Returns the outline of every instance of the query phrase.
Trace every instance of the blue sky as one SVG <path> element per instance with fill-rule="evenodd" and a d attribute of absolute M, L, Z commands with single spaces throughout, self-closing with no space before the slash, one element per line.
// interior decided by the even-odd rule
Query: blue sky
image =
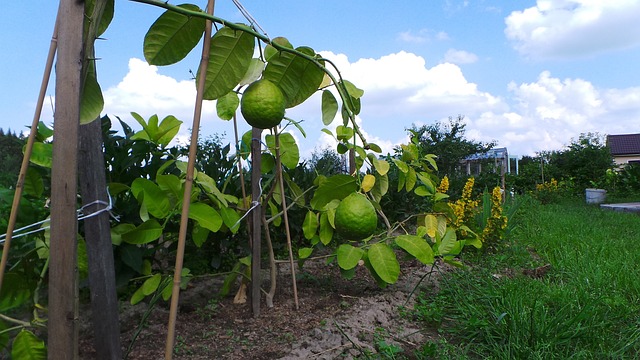
<path fill-rule="evenodd" d="M 245 0 L 242 4 L 271 37 L 285 36 L 296 46 L 307 45 L 336 62 L 345 78 L 365 90 L 359 122 L 370 140 L 391 152 L 394 145 L 407 141 L 406 127 L 429 124 L 460 114 L 466 116 L 467 137 L 482 141 L 496 141 L 513 155 L 531 154 L 536 151 L 559 149 L 584 132 L 611 134 L 640 132 L 640 21 L 640 0 L 589 1 L 585 0 L 477 1 L 399 1 L 327 0 L 319 2 L 282 0 L 269 2 Z M 116 115 L 137 128 L 129 114 L 133 110 L 146 117 L 174 115 L 185 122 L 180 137 L 186 139 L 192 118 L 195 90 L 189 71 L 197 68 L 199 48 L 181 63 L 161 68 L 147 66 L 142 57 L 142 42 L 145 32 L 163 10 L 149 5 L 117 0 L 115 19 L 97 47 L 98 75 L 106 100 L 105 112 L 114 119 Z M 0 13 L 0 113 L 0 128 L 22 132 L 31 121 L 58 5 L 56 1 L 9 1 Z M 304 121 L 307 138 L 294 131 L 305 155 L 315 148 L 332 145 L 331 139 L 322 134 L 319 99 L 315 97 L 288 112 L 287 116 Z M 232 126 L 216 117 L 213 102 L 206 105 L 201 130 L 202 136 L 223 132 L 232 139 Z M 234 21 L 245 21 L 231 0 L 217 0 L 216 15 Z M 54 96 L 52 79 L 42 120 L 50 124 L 53 120 L 50 99 Z M 205 1 L 192 1 L 203 8 Z"/>

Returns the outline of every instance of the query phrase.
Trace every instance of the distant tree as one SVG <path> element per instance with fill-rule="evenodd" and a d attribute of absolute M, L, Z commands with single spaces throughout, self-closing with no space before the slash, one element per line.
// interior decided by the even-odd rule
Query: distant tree
<path fill-rule="evenodd" d="M 329 176 L 337 174 L 345 173 L 347 172 L 346 159 L 334 150 L 329 148 L 325 148 L 321 149 L 315 149 L 312 154 L 310 159 L 307 164 L 310 169 L 321 175 Z"/>
<path fill-rule="evenodd" d="M 8 188 L 15 187 L 19 172 L 22 160 L 22 149 L 25 143 L 24 138 L 17 136 L 14 131 L 13 134 L 10 130 L 5 133 L 1 128 L 0 131 L 0 187 Z"/>
<path fill-rule="evenodd" d="M 412 137 L 419 137 L 419 145 L 424 153 L 433 154 L 438 156 L 436 161 L 438 166 L 440 176 L 446 175 L 450 177 L 454 177 L 460 168 L 461 161 L 468 156 L 477 153 L 485 153 L 496 145 L 495 141 L 487 143 L 475 141 L 465 138 L 466 126 L 463 115 L 459 115 L 455 118 L 449 117 L 448 122 L 439 122 L 429 125 L 425 125 L 418 127 L 414 125 L 408 130 Z"/>
<path fill-rule="evenodd" d="M 597 133 L 582 133 L 577 139 L 573 139 L 570 145 L 565 149 L 560 151 L 556 151 L 549 154 L 549 167 L 545 169 L 545 180 L 554 177 L 559 180 L 568 180 L 573 186 L 575 191 L 579 193 L 583 192 L 585 188 L 596 186 L 604 179 L 607 170 L 613 166 L 613 159 L 605 142 L 605 137 Z"/>

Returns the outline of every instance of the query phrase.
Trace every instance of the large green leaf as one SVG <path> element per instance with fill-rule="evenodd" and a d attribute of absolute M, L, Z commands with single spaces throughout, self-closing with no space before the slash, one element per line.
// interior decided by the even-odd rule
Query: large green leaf
<path fill-rule="evenodd" d="M 279 133 L 280 153 L 281 161 L 283 165 L 290 169 L 294 169 L 298 164 L 300 155 L 298 146 L 292 134 L 288 133 Z M 276 144 L 275 139 L 275 135 L 266 135 L 265 139 L 268 147 L 273 155 L 275 156 L 276 152 L 275 153 Z"/>
<path fill-rule="evenodd" d="M 457 237 L 455 232 L 456 231 L 450 228 L 446 230 L 446 231 L 438 247 L 438 253 L 442 256 L 449 254 L 453 250 L 456 245 L 457 241 Z"/>
<path fill-rule="evenodd" d="M 163 119 L 158 128 L 156 132 L 150 135 L 153 140 L 158 144 L 166 147 L 171 141 L 179 131 L 180 127 L 183 122 L 171 115 L 169 115 Z"/>
<path fill-rule="evenodd" d="M 301 57 L 288 52 L 279 52 L 270 58 L 263 74 L 263 78 L 267 79 L 280 87 L 286 98 L 286 108 L 290 108 L 302 103 L 317 91 L 324 77 L 324 72 L 320 68 L 310 61 Z M 314 50 L 308 47 L 299 47 L 295 50 L 314 58 L 316 55 Z"/>
<path fill-rule="evenodd" d="M 341 244 L 336 251 L 337 261 L 340 268 L 345 270 L 349 270 L 357 266 L 359 261 L 361 260 L 365 252 L 363 249 L 353 246 L 349 244 Z"/>
<path fill-rule="evenodd" d="M 95 71 L 89 71 L 86 78 L 82 89 L 80 111 L 80 124 L 87 124 L 99 118 L 104 106 L 104 100 L 100 86 L 97 80 Z"/>
<path fill-rule="evenodd" d="M 227 207 L 221 207 L 219 210 L 224 224 L 229 228 L 232 233 L 236 233 L 239 229 L 240 225 L 239 221 L 241 217 L 240 216 L 237 211 L 231 208 Z"/>
<path fill-rule="evenodd" d="M 327 178 L 318 188 L 315 192 L 313 197 L 310 203 L 312 207 L 317 210 L 322 210 L 324 206 L 331 202 L 333 200 L 340 200 L 342 199 L 351 193 L 357 191 L 357 186 L 356 179 L 350 175 L 339 174 Z"/>
<path fill-rule="evenodd" d="M 132 230 L 122 234 L 121 236 L 123 241 L 135 245 L 146 244 L 153 241 L 157 239 L 162 235 L 163 228 L 155 219 L 151 219 L 146 221 Z"/>
<path fill-rule="evenodd" d="M 201 226 L 213 232 L 217 232 L 221 227 L 223 222 L 222 218 L 216 210 L 210 206 L 206 204 L 202 203 L 192 203 L 189 208 L 189 218 L 194 220 L 198 222 Z"/>
<path fill-rule="evenodd" d="M 384 243 L 376 243 L 369 248 L 368 255 L 369 262 L 379 277 L 387 283 L 392 284 L 397 281 L 400 271 L 400 266 L 392 249 Z"/>
<path fill-rule="evenodd" d="M 40 173 L 32 167 L 29 167 L 25 175 L 24 184 L 24 190 L 25 194 L 29 194 L 38 198 L 41 197 L 44 191 L 44 182 L 42 177 Z"/>
<path fill-rule="evenodd" d="M 155 292 L 160 284 L 162 278 L 161 274 L 157 273 L 158 274 L 155 274 L 149 278 L 142 284 L 141 288 L 144 295 L 146 296 L 150 295 Z"/>
<path fill-rule="evenodd" d="M 152 24 L 145 36 L 143 44 L 144 56 L 149 64 L 162 66 L 176 63 L 185 58 L 192 49 L 197 45 L 205 30 L 205 19 L 198 17 L 191 17 L 167 10 Z M 183 4 L 178 6 L 191 11 L 202 11 L 198 6 L 191 4 Z"/>
<path fill-rule="evenodd" d="M 432 249 L 426 241 L 425 239 L 418 236 L 412 235 L 401 235 L 396 237 L 395 241 L 398 246 L 406 251 L 417 259 L 424 264 L 428 265 L 433 264 L 434 260 L 434 254 Z"/>
<path fill-rule="evenodd" d="M 312 211 L 308 211 L 303 222 L 303 231 L 304 237 L 308 240 L 312 239 L 316 233 L 319 224 L 318 219 L 318 215 Z"/>
<path fill-rule="evenodd" d="M 15 338 L 12 345 L 11 356 L 12 359 L 21 360 L 47 360 L 47 349 L 44 341 L 31 332 L 23 329 Z"/>
<path fill-rule="evenodd" d="M 170 200 L 166 194 L 160 187 L 150 180 L 141 178 L 136 178 L 131 185 L 131 190 L 135 198 L 142 204 L 144 204 L 148 212 L 156 218 L 165 218 L 171 210 Z"/>
<path fill-rule="evenodd" d="M 257 58 L 252 58 L 249 65 L 248 69 L 243 78 L 240 80 L 239 85 L 242 86 L 247 85 L 259 79 L 260 78 L 265 67 L 265 63 L 261 60 Z"/>
<path fill-rule="evenodd" d="M 322 244 L 327 245 L 329 244 L 333 237 L 334 229 L 330 221 L 329 215 L 330 211 L 320 213 L 320 224 L 319 237 Z M 336 212 L 331 212 L 334 214 Z"/>
<path fill-rule="evenodd" d="M 214 34 L 211 40 L 211 47 L 209 55 L 209 63 L 207 69 L 204 96 L 205 100 L 215 100 L 233 90 L 240 82 L 247 72 L 251 63 L 255 45 L 255 38 L 251 35 L 243 31 L 236 31 L 227 27 L 223 27 Z M 197 79 L 202 75 L 198 72 Z"/>
<path fill-rule="evenodd" d="M 53 147 L 51 143 L 33 142 L 32 153 L 30 158 L 30 162 L 37 165 L 48 168 L 51 168 L 52 163 L 52 159 Z"/>
<path fill-rule="evenodd" d="M 105 32 L 112 20 L 114 15 L 114 4 L 115 0 L 106 0 L 105 6 L 98 27 L 97 27 L 95 36 L 99 37 Z M 85 36 L 89 26 L 89 21 L 91 21 L 92 15 L 94 11 L 96 0 L 86 0 L 84 5 L 85 9 L 85 14 L 86 18 L 85 23 Z"/>
<path fill-rule="evenodd" d="M 224 120 L 232 120 L 237 110 L 240 103 L 239 97 L 236 92 L 230 90 L 225 96 L 219 97 L 216 103 L 216 110 L 218 117 Z"/>
<path fill-rule="evenodd" d="M 336 116 L 338 109 L 338 103 L 334 95 L 328 90 L 324 90 L 322 93 L 322 100 L 321 104 L 322 110 L 322 120 L 324 125 L 328 125 L 332 123 Z"/>

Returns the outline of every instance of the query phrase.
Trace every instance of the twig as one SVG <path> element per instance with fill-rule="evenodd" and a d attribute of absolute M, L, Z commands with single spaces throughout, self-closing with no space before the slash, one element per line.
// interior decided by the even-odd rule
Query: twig
<path fill-rule="evenodd" d="M 371 359 L 368 353 L 359 345 L 351 339 L 339 325 L 335 320 L 334 324 L 339 331 L 355 348 L 363 355 L 368 359 Z"/>

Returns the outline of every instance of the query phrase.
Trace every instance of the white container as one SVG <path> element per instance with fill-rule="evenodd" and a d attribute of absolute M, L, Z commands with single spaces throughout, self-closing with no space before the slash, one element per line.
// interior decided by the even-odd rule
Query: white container
<path fill-rule="evenodd" d="M 586 196 L 586 203 L 589 204 L 600 204 L 604 202 L 606 197 L 606 190 L 602 189 L 598 189 L 588 188 L 585 190 Z"/>

